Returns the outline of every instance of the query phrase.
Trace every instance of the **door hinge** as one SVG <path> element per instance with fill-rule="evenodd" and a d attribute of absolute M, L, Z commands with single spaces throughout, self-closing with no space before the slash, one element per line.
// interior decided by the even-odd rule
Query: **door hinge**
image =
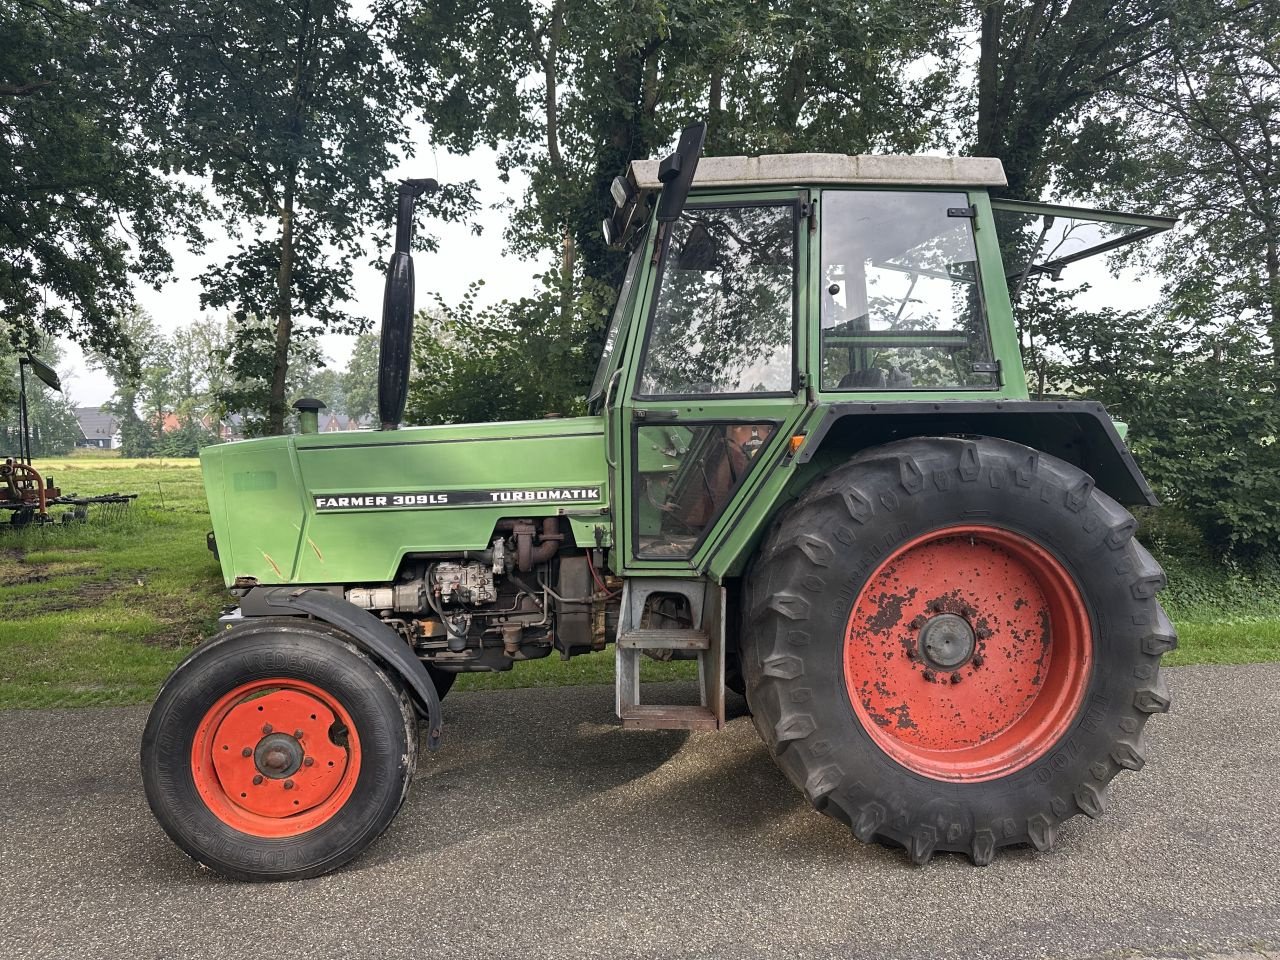
<path fill-rule="evenodd" d="M 995 374 L 997 378 L 997 383 L 1001 383 L 1001 364 L 999 360 L 993 361 L 974 361 L 970 363 L 971 372 L 976 373 L 986 373 Z"/>
<path fill-rule="evenodd" d="M 947 216 L 950 217 L 976 219 L 977 214 L 976 205 L 971 205 L 967 207 L 951 207 L 947 209 Z"/>
<path fill-rule="evenodd" d="M 808 222 L 808 228 L 810 232 L 816 231 L 816 221 L 817 203 L 814 201 L 802 201 L 800 204 L 800 218 Z"/>

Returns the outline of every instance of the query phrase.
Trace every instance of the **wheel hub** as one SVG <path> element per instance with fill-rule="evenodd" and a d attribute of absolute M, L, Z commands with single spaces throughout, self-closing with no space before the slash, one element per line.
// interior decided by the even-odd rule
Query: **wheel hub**
<path fill-rule="evenodd" d="M 920 629 L 919 640 L 920 655 L 926 664 L 938 670 L 951 670 L 961 666 L 972 657 L 976 643 L 976 632 L 966 619 L 956 614 L 942 613 L 928 619 Z"/>
<path fill-rule="evenodd" d="M 274 733 L 263 737 L 259 742 L 254 752 L 254 759 L 257 770 L 265 776 L 275 779 L 285 779 L 296 773 L 303 763 L 305 756 L 302 744 L 291 735 Z"/>

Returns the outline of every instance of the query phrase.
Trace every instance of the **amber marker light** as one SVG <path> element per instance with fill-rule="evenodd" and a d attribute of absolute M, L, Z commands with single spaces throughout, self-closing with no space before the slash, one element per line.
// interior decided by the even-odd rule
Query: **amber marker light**
<path fill-rule="evenodd" d="M 791 437 L 789 443 L 789 449 L 790 455 L 794 456 L 805 440 L 806 434 L 798 434 Z"/>

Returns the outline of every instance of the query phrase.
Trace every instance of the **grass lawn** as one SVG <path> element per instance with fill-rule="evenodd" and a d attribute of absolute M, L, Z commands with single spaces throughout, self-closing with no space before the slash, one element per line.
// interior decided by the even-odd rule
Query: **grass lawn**
<path fill-rule="evenodd" d="M 65 491 L 88 495 L 115 492 L 140 494 L 123 518 L 89 522 L 14 531 L 0 518 L 0 707 L 136 703 L 148 701 L 174 664 L 214 629 L 217 616 L 227 601 L 219 569 L 204 543 L 209 525 L 197 461 L 76 457 L 35 463 Z M 1164 599 L 1179 628 L 1182 646 L 1165 660 L 1173 664 L 1249 662 L 1280 659 L 1280 580 L 1258 581 L 1233 571 L 1198 568 L 1191 574 L 1170 563 L 1171 588 Z M 508 673 L 463 675 L 457 690 L 613 682 L 613 655 L 611 650 L 562 662 L 555 657 L 519 664 Z M 645 680 L 693 678 L 694 664 L 644 662 Z"/>

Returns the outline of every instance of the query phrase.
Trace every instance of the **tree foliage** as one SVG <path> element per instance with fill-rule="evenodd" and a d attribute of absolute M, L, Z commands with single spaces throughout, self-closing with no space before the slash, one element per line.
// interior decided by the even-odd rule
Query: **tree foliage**
<path fill-rule="evenodd" d="M 283 431 L 294 346 L 323 331 L 357 333 L 369 328 L 369 318 L 347 312 L 352 265 L 365 251 L 368 229 L 384 229 L 394 204 L 386 172 L 413 147 L 400 107 L 406 92 L 407 74 L 387 49 L 392 26 L 384 9 L 359 10 L 342 0 L 253 0 L 245 4 L 216 0 L 183 0 L 146 9 L 137 26 L 146 43 L 146 60 L 154 71 L 152 95 L 168 107 L 174 168 L 206 178 L 217 195 L 224 224 L 240 242 L 232 258 L 204 274 L 203 306 L 232 310 L 242 329 L 237 339 L 237 354 L 266 352 L 267 366 L 241 358 L 238 371 L 242 378 L 251 366 L 263 382 L 261 415 L 268 431 Z M 468 184 L 444 189 L 423 206 L 436 217 L 461 216 L 470 199 Z M 266 338 L 262 323 L 272 322 Z"/>
<path fill-rule="evenodd" d="M 942 63 L 955 41 L 938 23 L 953 20 L 946 0 L 927 0 L 910 8 L 885 0 L 855 5 L 843 0 L 761 4 L 751 0 L 646 0 L 620 5 L 588 0 L 558 0 L 543 6 L 508 0 L 484 0 L 479 5 L 436 0 L 412 0 L 396 48 L 421 79 L 415 97 L 440 144 L 463 154 L 481 143 L 498 149 L 500 167 L 528 171 L 530 187 L 513 212 L 506 239 L 523 256 L 554 251 L 557 264 L 539 296 L 521 302 L 531 312 L 512 321 L 526 327 L 555 308 L 562 329 L 585 323 L 584 361 L 577 370 L 559 370 L 584 394 L 604 340 L 603 321 L 613 303 L 599 291 L 618 287 L 625 258 L 604 246 L 599 224 L 612 208 L 608 185 L 634 159 L 655 156 L 692 120 L 710 119 L 709 152 L 916 150 L 933 141 L 949 72 Z"/>
<path fill-rule="evenodd" d="M 73 407 L 65 392 L 55 392 L 33 376 L 28 369 L 26 379 L 26 389 L 32 456 L 37 457 L 64 456 L 73 448 L 80 434 Z M 21 440 L 19 405 L 20 381 L 18 366 L 19 351 L 0 340 L 0 396 L 13 399 L 8 406 L 0 405 L 0 459 L 18 456 Z M 63 353 L 50 338 L 41 338 L 31 352 L 55 370 L 59 365 Z M 60 371 L 65 390 L 68 385 L 66 374 Z"/>
<path fill-rule="evenodd" d="M 576 374 L 586 361 L 583 331 L 594 323 L 600 304 L 582 296 L 576 302 L 582 309 L 571 314 L 567 326 L 558 309 L 558 297 L 546 295 L 484 307 L 476 305 L 481 284 L 474 283 L 456 307 L 437 297 L 435 308 L 418 313 L 412 357 L 413 380 L 406 411 L 407 422 L 428 424 L 491 421 L 501 419 L 532 419 L 551 413 L 572 415 L 584 412 L 585 397 Z"/>
<path fill-rule="evenodd" d="M 123 341 L 113 319 L 133 303 L 132 278 L 160 283 L 172 268 L 164 238 L 178 231 L 197 241 L 192 217 L 201 205 L 166 176 L 161 136 L 148 105 L 148 81 L 131 48 L 130 18 L 124 5 L 61 0 L 3 0 L 0 4 L 0 180 L 0 335 L 11 344 L 31 346 L 43 335 L 71 338 L 91 349 L 122 353 Z"/>
<path fill-rule="evenodd" d="M 1105 402 L 1112 414 L 1129 423 L 1129 442 L 1161 499 L 1184 512 L 1218 552 L 1252 556 L 1273 552 L 1280 539 L 1280 516 L 1274 508 L 1280 501 L 1280 405 L 1275 378 L 1265 358 L 1269 344 L 1258 323 L 1236 322 L 1214 326 L 1192 324 L 1175 310 L 1155 309 L 1128 316 L 1111 309 L 1088 313 L 1071 309 L 1069 293 L 1038 292 L 1041 335 L 1058 347 L 1057 357 L 1046 365 L 1050 390 L 1062 395 L 1091 397 Z"/>

